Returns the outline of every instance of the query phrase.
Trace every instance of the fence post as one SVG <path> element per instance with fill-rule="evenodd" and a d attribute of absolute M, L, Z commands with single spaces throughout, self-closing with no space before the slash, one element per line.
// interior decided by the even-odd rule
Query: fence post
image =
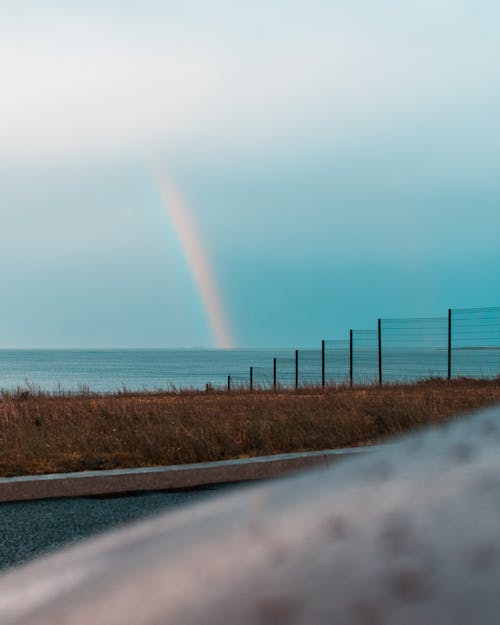
<path fill-rule="evenodd" d="M 349 374 L 350 386 L 352 389 L 353 383 L 353 331 L 354 330 L 350 329 L 349 334 L 350 338 L 349 339 Z"/>
<path fill-rule="evenodd" d="M 275 356 L 273 359 L 273 386 L 274 390 L 276 390 L 277 382 L 277 360 Z"/>
<path fill-rule="evenodd" d="M 378 359 L 379 381 L 379 385 L 382 385 L 382 345 L 381 324 L 381 320 L 379 317 L 378 322 Z"/>
<path fill-rule="evenodd" d="M 299 354 L 298 350 L 295 350 L 295 388 L 298 389 L 299 383 L 299 379 L 298 360 L 298 354 Z"/>
<path fill-rule="evenodd" d="M 448 308 L 448 370 L 447 374 L 448 380 L 451 380 L 451 360 L 452 338 L 452 310 Z"/>
<path fill-rule="evenodd" d="M 325 340 L 322 340 L 322 388 L 326 387 L 325 386 Z"/>
<path fill-rule="evenodd" d="M 231 389 L 231 375 L 228 375 L 227 378 L 227 390 L 230 391 Z"/>
<path fill-rule="evenodd" d="M 249 386 L 251 392 L 253 389 L 253 366 L 250 366 L 249 375 Z"/>

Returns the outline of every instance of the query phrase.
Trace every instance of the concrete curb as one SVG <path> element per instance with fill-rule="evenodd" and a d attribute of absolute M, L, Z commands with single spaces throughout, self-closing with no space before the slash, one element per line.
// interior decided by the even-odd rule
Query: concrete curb
<path fill-rule="evenodd" d="M 138 491 L 168 490 L 190 488 L 213 484 L 274 478 L 297 472 L 303 469 L 321 466 L 326 467 L 340 459 L 369 451 L 375 447 L 359 447 L 334 450 L 285 454 L 243 459 L 159 467 L 121 469 L 105 471 L 91 471 L 6 478 L 0 478 L 0 502 L 10 502 L 52 498 L 116 494 Z"/>

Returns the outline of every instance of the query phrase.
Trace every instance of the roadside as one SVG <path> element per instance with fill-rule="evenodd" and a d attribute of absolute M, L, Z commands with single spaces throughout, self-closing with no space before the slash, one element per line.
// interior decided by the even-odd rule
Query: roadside
<path fill-rule="evenodd" d="M 327 467 L 340 459 L 370 451 L 371 447 L 355 448 L 288 454 L 245 459 L 160 467 L 122 469 L 105 471 L 94 471 L 0 478 L 0 502 L 24 501 L 55 498 L 112 495 L 145 491 L 168 491 L 195 488 L 216 484 L 227 484 L 237 482 L 244 482 L 281 477 L 304 469 L 316 467 Z"/>
<path fill-rule="evenodd" d="M 0 479 L 0 570 L 23 563 L 67 545 L 130 522 L 150 517 L 165 511 L 200 502 L 219 494 L 242 488 L 255 480 L 282 477 L 306 468 L 326 467 L 340 459 L 354 456 L 370 451 L 371 446 L 344 450 L 331 450 L 298 454 L 284 454 L 276 456 L 178 466 L 16 477 Z"/>
<path fill-rule="evenodd" d="M 415 384 L 356 387 L 352 389 L 345 386 L 291 390 L 236 390 L 229 392 L 200 392 L 190 391 L 104 395 L 90 393 L 51 395 L 27 391 L 0 395 L 0 475 L 11 476 L 124 468 L 180 465 L 326 449 L 349 448 L 383 441 L 407 431 L 432 423 L 442 423 L 483 406 L 500 401 L 500 378 L 492 380 L 431 380 Z"/>

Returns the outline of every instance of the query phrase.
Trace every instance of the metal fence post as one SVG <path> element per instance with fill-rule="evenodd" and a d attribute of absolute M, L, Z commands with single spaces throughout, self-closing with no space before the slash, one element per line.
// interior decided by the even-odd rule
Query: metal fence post
<path fill-rule="evenodd" d="M 382 343 L 381 324 L 381 320 L 379 317 L 378 322 L 378 359 L 379 381 L 379 385 L 382 385 Z"/>
<path fill-rule="evenodd" d="M 298 354 L 299 354 L 298 350 L 295 350 L 295 388 L 298 389 L 299 383 L 299 379 L 298 360 Z"/>
<path fill-rule="evenodd" d="M 353 331 L 354 330 L 350 329 L 349 334 L 349 374 L 350 386 L 352 389 L 353 383 Z"/>
<path fill-rule="evenodd" d="M 251 392 L 253 389 L 253 366 L 250 366 L 249 375 L 249 386 Z"/>
<path fill-rule="evenodd" d="M 276 390 L 277 384 L 277 360 L 275 356 L 273 359 L 273 386 L 274 390 Z"/>
<path fill-rule="evenodd" d="M 230 391 L 231 389 L 231 375 L 228 375 L 227 380 L 227 390 Z"/>
<path fill-rule="evenodd" d="M 448 369 L 447 374 L 448 380 L 451 380 L 451 360 L 452 338 L 452 310 L 448 308 L 448 365 Z"/>
<path fill-rule="evenodd" d="M 322 340 L 322 388 L 326 387 L 325 386 L 325 340 Z"/>

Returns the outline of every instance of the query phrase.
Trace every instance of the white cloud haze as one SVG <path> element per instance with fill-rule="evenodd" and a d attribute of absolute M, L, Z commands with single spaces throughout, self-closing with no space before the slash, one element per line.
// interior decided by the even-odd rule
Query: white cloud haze
<path fill-rule="evenodd" d="M 479 11 L 469 2 L 405 3 L 386 2 L 341 4 L 317 2 L 273 3 L 272 7 L 258 1 L 236 9 L 225 3 L 188 3 L 190 10 L 180 10 L 181 3 L 151 3 L 141 12 L 139 3 L 99 3 L 79 3 L 79 9 L 69 9 L 69 4 L 50 2 L 35 10 L 32 3 L 11 3 L 1 11 L 11 15 L 0 27 L 0 158 L 7 159 L 89 157 L 99 151 L 113 155 L 206 148 L 210 150 L 237 145 L 256 147 L 291 136 L 308 137 L 310 141 L 344 141 L 382 128 L 386 131 L 437 115 L 458 114 L 489 91 L 498 95 L 498 44 L 495 31 L 484 33 L 484 19 L 475 27 L 473 18 Z M 490 8 L 496 18 L 500 12 Z"/>

